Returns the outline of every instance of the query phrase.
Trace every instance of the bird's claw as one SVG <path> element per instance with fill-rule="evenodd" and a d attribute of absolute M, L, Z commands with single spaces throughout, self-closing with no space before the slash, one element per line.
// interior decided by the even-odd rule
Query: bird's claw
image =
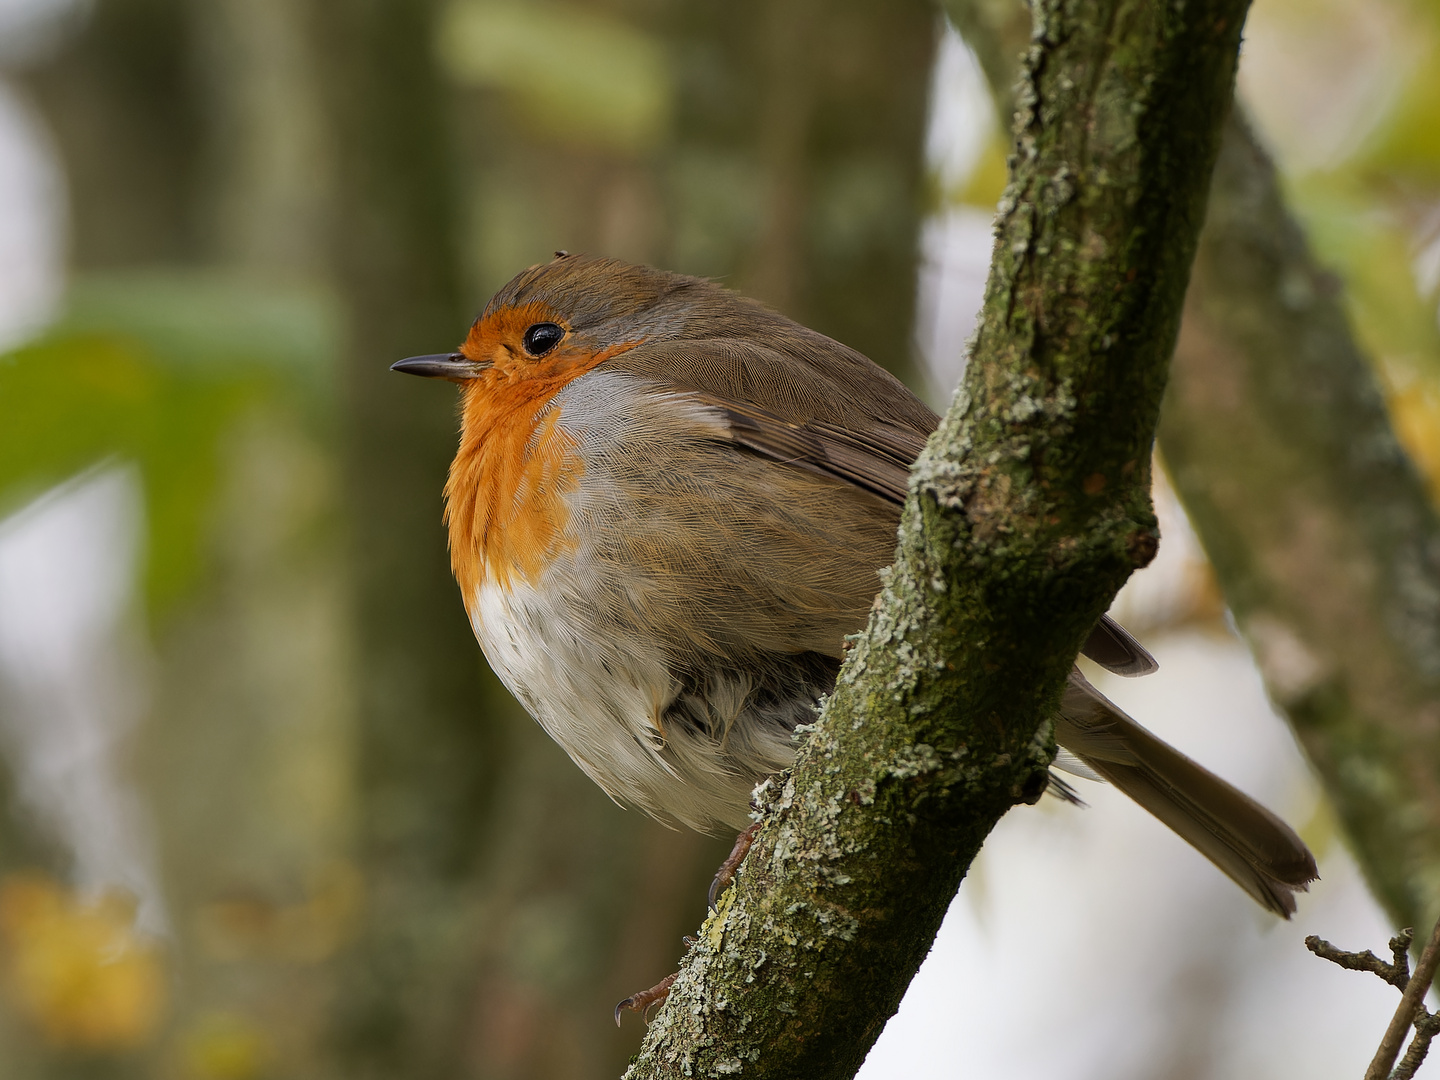
<path fill-rule="evenodd" d="M 754 823 L 739 834 L 730 853 L 721 865 L 712 881 L 707 898 L 707 904 L 710 910 L 715 910 L 717 899 L 732 882 L 739 866 L 748 852 L 760 827 L 760 823 Z"/>
<path fill-rule="evenodd" d="M 614 1017 L 617 1028 L 621 1025 L 621 1016 L 623 1011 L 631 1011 L 640 1012 L 648 1025 L 650 1009 L 664 1002 L 668 995 L 672 985 L 678 976 L 678 971 L 669 975 L 651 988 L 628 997 L 617 1004 L 614 1011 Z"/>

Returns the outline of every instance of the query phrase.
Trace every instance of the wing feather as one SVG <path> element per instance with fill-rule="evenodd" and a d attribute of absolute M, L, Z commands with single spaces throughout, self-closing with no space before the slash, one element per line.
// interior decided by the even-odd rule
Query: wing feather
<path fill-rule="evenodd" d="M 1151 674 L 1158 669 L 1158 663 L 1153 657 L 1134 637 L 1107 614 L 1103 615 L 1090 634 L 1082 650 L 1082 654 L 1114 673 L 1127 677 L 1133 677 Z"/>
<path fill-rule="evenodd" d="M 732 441 L 751 452 L 783 464 L 848 483 L 893 506 L 896 522 L 907 494 L 910 470 L 939 418 L 891 375 L 847 347 L 797 326 L 793 334 L 774 336 L 778 347 L 736 338 L 657 342 L 637 347 L 606 361 L 606 368 L 619 369 L 695 397 L 725 417 Z M 1154 672 L 1159 664 L 1131 635 L 1106 614 L 1096 625 L 1081 650 L 1087 657 L 1119 675 L 1136 676 Z"/>

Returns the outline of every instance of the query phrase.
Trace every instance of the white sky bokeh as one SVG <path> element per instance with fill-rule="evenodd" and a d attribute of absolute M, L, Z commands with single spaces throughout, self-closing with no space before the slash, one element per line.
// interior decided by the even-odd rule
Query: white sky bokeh
<path fill-rule="evenodd" d="M 42 328 L 55 314 L 62 291 L 66 215 L 62 174 L 46 131 L 32 109 L 7 81 L 0 80 L 0 350 L 15 346 Z M 0 0 L 11 5 L 18 0 Z"/>
<path fill-rule="evenodd" d="M 124 743 L 146 710 L 145 662 L 135 593 L 141 559 L 143 496 L 135 469 L 110 464 L 52 490 L 0 523 L 0 745 L 14 774 L 22 811 L 70 853 L 75 884 L 94 894 L 118 887 L 137 898 L 139 928 L 158 935 L 167 929 L 148 817 L 124 767 Z"/>
<path fill-rule="evenodd" d="M 136 600 L 143 531 L 144 498 L 134 470 L 112 462 L 85 473 L 0 520 L 0 752 L 14 777 L 19 809 L 69 853 L 74 884 L 93 894 L 119 887 L 137 899 L 137 926 L 152 935 L 166 932 L 167 922 L 149 819 L 123 764 L 126 739 L 146 710 L 146 660 Z M 55 319 L 64 290 L 68 214 L 62 167 L 41 118 L 11 82 L 0 77 L 0 352 L 21 345 Z M 0 64 L 14 67 L 42 55 L 88 7 L 86 0 L 0 0 Z"/>
<path fill-rule="evenodd" d="M 949 205 L 922 224 L 915 338 L 930 391 L 931 404 L 941 409 L 948 403 L 963 372 L 967 341 L 982 303 L 991 252 L 993 213 L 973 206 Z M 982 73 L 972 52 L 946 23 L 941 38 L 931 82 L 931 101 L 926 143 L 927 166 L 943 191 L 960 187 L 975 168 L 995 128 L 994 113 Z"/>
<path fill-rule="evenodd" d="M 1285 172 L 1295 175 L 1334 166 L 1354 150 L 1373 129 L 1399 91 L 1413 66 L 1423 59 L 1423 36 L 1407 34 L 1408 18 L 1401 5 L 1386 3 L 1357 4 L 1350 0 L 1269 0 L 1255 5 L 1247 19 L 1238 80 L 1238 89 Z"/>
<path fill-rule="evenodd" d="M 1336 842 L 1320 848 L 1321 880 L 1299 899 L 1299 914 L 1288 923 L 1267 914 L 1208 862 L 1118 792 L 1108 786 L 1075 781 L 1088 806 L 1082 810 L 1047 799 L 1037 808 L 1017 807 L 995 829 L 952 906 L 935 946 L 860 1074 L 861 1080 L 925 1080 L 969 1076 L 1025 1080 L 1146 1080 L 1173 1075 L 1196 1080 L 1291 1078 L 1350 1080 L 1362 1074 L 1399 1000 L 1380 980 L 1360 978 L 1310 955 L 1302 941 L 1313 932 L 1346 948 L 1384 950 L 1391 930 L 1348 855 Z M 1308 835 L 1319 792 L 1287 729 L 1270 708 L 1248 651 L 1236 640 L 1189 629 L 1149 640 L 1161 672 L 1137 681 L 1091 674 L 1098 686 L 1153 730 L 1274 808 Z"/>

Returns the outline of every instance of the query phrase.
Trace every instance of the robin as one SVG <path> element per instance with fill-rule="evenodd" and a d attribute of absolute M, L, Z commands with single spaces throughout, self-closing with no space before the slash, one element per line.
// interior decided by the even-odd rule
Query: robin
<path fill-rule="evenodd" d="M 461 440 L 444 489 L 452 566 L 475 634 L 493 669 L 524 707 L 608 795 L 664 821 L 706 831 L 745 829 L 727 868 L 744 856 L 753 787 L 794 760 L 796 726 L 814 721 L 817 699 L 833 688 L 847 635 L 861 630 L 893 552 L 909 471 L 939 418 L 891 375 L 857 352 L 713 282 L 618 261 L 558 253 L 553 261 L 522 271 L 492 298 L 457 352 L 401 359 L 394 370 L 461 385 Z M 1055 725 L 1060 768 L 1109 780 L 1190 843 L 1267 909 L 1287 919 L 1317 868 L 1312 855 L 1291 828 L 1264 807 L 1143 729 L 1072 669 Z M 1083 654 L 1122 676 L 1155 671 L 1154 658 L 1107 616 L 1088 637 Z"/>

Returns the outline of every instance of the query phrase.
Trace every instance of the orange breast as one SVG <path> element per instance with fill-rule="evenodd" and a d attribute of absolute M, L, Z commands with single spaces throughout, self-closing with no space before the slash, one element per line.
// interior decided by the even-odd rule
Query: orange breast
<path fill-rule="evenodd" d="M 558 426 L 559 412 L 552 401 L 565 385 L 637 342 L 596 350 L 564 345 L 542 360 L 529 359 L 517 347 L 525 328 L 537 321 L 561 321 L 541 304 L 499 311 L 476 323 L 461 351 L 474 361 L 490 360 L 493 366 L 463 387 L 461 445 L 449 473 L 445 493 L 452 566 L 468 609 L 474 605 L 478 587 L 489 581 L 507 587 L 516 577 L 533 583 L 552 560 L 575 542 L 567 532 L 569 514 L 565 497 L 577 488 L 585 469 L 574 440 Z"/>

